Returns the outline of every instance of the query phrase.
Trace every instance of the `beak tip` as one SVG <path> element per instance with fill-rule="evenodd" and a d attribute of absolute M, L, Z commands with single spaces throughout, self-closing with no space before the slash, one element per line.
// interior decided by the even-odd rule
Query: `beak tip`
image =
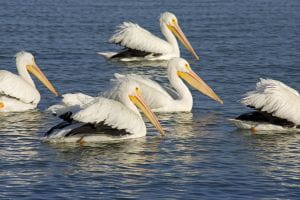
<path fill-rule="evenodd" d="M 213 99 L 223 105 L 224 103 L 222 99 L 221 101 L 221 99 L 217 97 L 216 99 Z"/>

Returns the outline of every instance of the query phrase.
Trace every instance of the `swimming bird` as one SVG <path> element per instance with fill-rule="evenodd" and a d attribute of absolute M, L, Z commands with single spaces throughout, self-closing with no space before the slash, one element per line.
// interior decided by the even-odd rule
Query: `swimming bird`
<path fill-rule="evenodd" d="M 119 26 L 115 34 L 110 38 L 109 42 L 121 45 L 126 49 L 120 52 L 99 52 L 97 53 L 109 59 L 116 58 L 122 61 L 130 61 L 153 60 L 168 60 L 174 57 L 180 57 L 180 52 L 178 44 L 175 36 L 179 39 L 188 51 L 199 61 L 199 58 L 190 43 L 181 29 L 179 25 L 178 21 L 176 17 L 173 13 L 165 12 L 161 14 L 160 20 L 160 24 L 161 30 L 167 41 L 163 40 L 136 24 L 129 22 L 125 22 Z"/>
<path fill-rule="evenodd" d="M 37 89 L 34 82 L 30 76 L 29 72 L 35 76 L 54 94 L 57 96 L 59 95 L 53 86 L 39 68 L 35 62 L 34 56 L 28 52 L 22 51 L 16 54 L 16 62 L 17 70 L 19 75 L 17 75 L 5 70 L 0 70 L 0 112 L 19 112 L 28 110 L 36 108 L 40 100 L 40 94 Z"/>
<path fill-rule="evenodd" d="M 300 97 L 299 92 L 283 83 L 279 81 L 270 79 L 260 79 L 256 86 L 256 90 L 246 93 L 245 97 L 241 99 L 241 103 L 251 108 L 255 109 L 255 111 L 250 113 L 243 114 L 235 119 L 229 120 L 234 124 L 241 129 L 250 129 L 253 131 L 268 131 L 275 130 L 284 131 L 295 130 L 300 131 Z"/>
<path fill-rule="evenodd" d="M 84 102 L 76 99 L 80 96 L 82 98 L 89 98 L 89 96 L 74 94 L 75 95 L 69 94 L 69 99 L 64 101 L 71 103 L 63 108 L 65 112 L 69 107 L 69 111 L 60 116 L 64 121 L 50 129 L 45 135 L 45 141 L 81 142 L 91 142 L 126 139 L 133 138 L 142 137 L 146 135 L 146 127 L 138 108 L 142 111 L 152 124 L 157 128 L 161 135 L 164 135 L 164 131 L 161 126 L 155 115 L 143 99 L 139 85 L 135 81 L 128 80 L 116 85 L 113 89 L 117 94 L 114 98 L 95 97 L 89 101 Z M 53 106 L 57 109 L 49 108 L 57 114 L 60 110 Z"/>
<path fill-rule="evenodd" d="M 199 91 L 205 95 L 222 104 L 224 103 L 213 90 L 192 70 L 189 64 L 185 59 L 181 58 L 172 58 L 168 63 L 168 78 L 171 85 L 176 91 L 173 93 L 174 98 L 163 88 L 156 82 L 148 78 L 134 74 L 124 75 L 119 74 L 115 74 L 116 80 L 121 82 L 124 80 L 130 79 L 136 81 L 140 85 L 143 96 L 148 103 L 153 112 L 187 112 L 191 111 L 193 104 L 193 98 L 191 92 L 183 81 L 184 80 Z M 116 95 L 113 91 L 108 91 L 105 95 L 109 97 L 112 97 Z"/>

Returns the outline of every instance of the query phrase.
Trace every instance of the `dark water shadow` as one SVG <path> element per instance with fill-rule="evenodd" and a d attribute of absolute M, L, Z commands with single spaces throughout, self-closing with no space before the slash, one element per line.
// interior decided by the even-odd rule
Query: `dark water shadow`
<path fill-rule="evenodd" d="M 135 68 L 142 67 L 167 67 L 168 60 L 154 61 L 146 61 L 148 60 L 140 61 L 133 61 L 127 62 L 121 61 L 117 59 L 113 59 L 111 60 L 107 60 L 107 62 L 112 64 L 114 65 L 118 64 L 117 65 L 128 67 L 130 68 L 131 67 Z"/>

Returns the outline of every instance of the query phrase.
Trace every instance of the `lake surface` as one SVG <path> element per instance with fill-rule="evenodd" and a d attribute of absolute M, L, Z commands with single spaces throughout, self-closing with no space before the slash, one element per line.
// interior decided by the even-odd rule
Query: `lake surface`
<path fill-rule="evenodd" d="M 61 94 L 72 92 L 81 92 L 95 96 L 107 88 L 114 72 L 145 74 L 167 85 L 166 68 L 162 67 L 131 65 L 108 61 L 95 53 L 99 51 L 116 50 L 122 49 L 107 42 L 118 24 L 124 21 L 136 22 L 157 35 L 161 36 L 158 19 L 161 12 L 170 11 L 176 14 L 183 30 L 200 57 L 200 61 L 196 62 L 181 45 L 182 56 L 190 61 L 192 67 L 216 92 L 224 101 L 225 105 L 220 105 L 192 89 L 195 104 L 191 113 L 160 114 L 159 118 L 167 133 L 166 138 L 161 138 L 153 127 L 147 122 L 148 132 L 146 137 L 138 139 L 111 143 L 89 144 L 85 145 L 48 144 L 41 141 L 43 134 L 60 120 L 43 112 L 47 107 L 60 101 L 60 97 L 55 97 L 36 80 L 37 86 L 42 96 L 38 110 L 22 113 L 0 114 L 0 199 L 109 199 L 113 198 L 172 199 L 300 199 L 300 135 L 295 133 L 259 134 L 237 130 L 227 120 L 249 110 L 237 102 L 244 93 L 255 88 L 255 83 L 261 78 L 271 78 L 282 81 L 300 91 L 300 74 L 299 70 L 300 56 L 300 0 L 255 0 L 251 1 L 215 0 L 211 1 L 187 0 L 160 1 L 72 0 L 65 1 L 55 0 L 49 1 L 37 0 L 0 0 L 0 68 L 16 72 L 14 54 L 21 50 L 27 50 L 35 55 L 37 63 Z"/>

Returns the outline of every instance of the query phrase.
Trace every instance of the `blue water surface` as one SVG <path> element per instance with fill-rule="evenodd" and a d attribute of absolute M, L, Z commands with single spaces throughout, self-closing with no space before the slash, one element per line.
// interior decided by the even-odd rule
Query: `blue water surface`
<path fill-rule="evenodd" d="M 113 198 L 170 199 L 300 199 L 300 135 L 295 133 L 259 134 L 237 130 L 226 120 L 250 110 L 241 105 L 238 101 L 244 93 L 255 88 L 255 83 L 261 78 L 271 78 L 282 81 L 300 91 L 300 75 L 299 71 L 300 55 L 300 1 L 296 0 L 178 0 L 168 1 L 66 0 L 0 0 L 0 68 L 16 72 L 14 55 L 22 49 L 33 53 L 39 66 L 53 83 L 60 94 L 72 92 L 81 92 L 91 95 L 96 95 L 107 88 L 114 72 L 145 74 L 164 84 L 168 83 L 165 66 L 142 66 L 108 61 L 96 54 L 100 51 L 118 50 L 122 48 L 108 43 L 108 39 L 113 33 L 116 26 L 124 21 L 133 21 L 161 37 L 158 20 L 161 12 L 168 11 L 175 13 L 183 30 L 200 57 L 200 61 L 196 61 L 181 45 L 181 56 L 190 61 L 192 67 L 216 92 L 224 101 L 224 105 L 220 105 L 192 89 L 194 104 L 192 113 L 181 113 L 161 114 L 157 115 L 168 134 L 165 138 L 159 137 L 157 131 L 147 122 L 148 132 L 146 137 L 132 140 L 110 143 L 79 145 L 54 144 L 42 143 L 41 138 L 48 129 L 60 121 L 54 117 L 43 112 L 47 107 L 60 101 L 60 97 L 55 97 L 36 80 L 37 86 L 42 96 L 38 110 L 22 113 L 0 114 L 0 199 L 109 199 Z"/>

